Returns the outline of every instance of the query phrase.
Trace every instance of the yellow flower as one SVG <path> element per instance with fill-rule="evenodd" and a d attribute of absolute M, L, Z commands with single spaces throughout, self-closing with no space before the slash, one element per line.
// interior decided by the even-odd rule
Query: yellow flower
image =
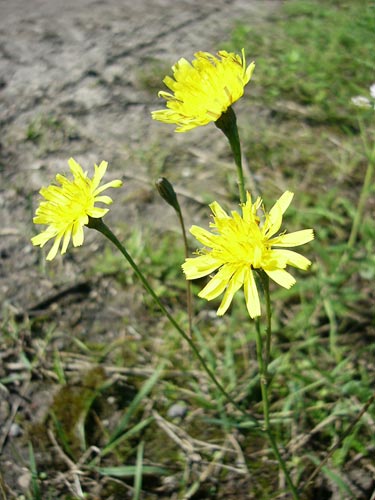
<path fill-rule="evenodd" d="M 301 230 L 288 234 L 283 233 L 275 235 L 280 230 L 283 215 L 293 198 L 293 193 L 287 191 L 279 199 L 268 214 L 264 212 L 263 224 L 257 215 L 257 211 L 262 205 L 262 201 L 259 197 L 252 205 L 251 196 L 247 192 L 247 201 L 242 206 L 242 216 L 234 210 L 229 216 L 216 201 L 210 205 L 215 221 L 209 225 L 215 232 L 208 231 L 194 225 L 189 231 L 206 247 L 198 252 L 199 256 L 195 258 L 188 258 L 182 266 L 187 279 L 197 279 L 219 270 L 198 295 L 208 300 L 214 299 L 225 291 L 221 304 L 217 312 L 218 315 L 223 315 L 227 310 L 235 293 L 243 286 L 247 308 L 250 317 L 254 318 L 261 315 L 260 301 L 254 277 L 253 270 L 262 270 L 273 280 L 278 284 L 289 289 L 295 282 L 294 277 L 285 270 L 286 266 L 290 265 L 300 269 L 307 269 L 311 263 L 308 259 L 295 252 L 284 248 L 298 246 L 311 241 L 314 237 L 312 229 Z"/>
<path fill-rule="evenodd" d="M 94 206 L 97 201 L 108 205 L 112 203 L 112 199 L 106 195 L 98 196 L 109 187 L 120 187 L 123 183 L 119 180 L 115 180 L 100 186 L 99 185 L 106 171 L 108 163 L 103 160 L 99 166 L 95 165 L 95 172 L 93 178 L 89 179 L 81 166 L 71 157 L 68 162 L 73 176 L 73 181 L 59 174 L 56 175 L 56 180 L 60 185 L 51 185 L 40 190 L 40 194 L 44 197 L 46 201 L 42 201 L 37 209 L 33 222 L 37 224 L 44 224 L 48 225 L 47 229 L 31 239 L 33 245 L 38 245 L 42 247 L 51 239 L 55 239 L 54 243 L 47 256 L 47 260 L 51 260 L 56 256 L 62 239 L 61 255 L 65 253 L 71 238 L 75 247 L 82 245 L 84 239 L 83 226 L 88 223 L 89 217 L 96 218 L 102 218 L 109 210 Z"/>
<path fill-rule="evenodd" d="M 191 64 L 183 57 L 172 67 L 174 79 L 167 75 L 163 81 L 173 93 L 162 91 L 157 94 L 167 100 L 166 105 L 168 109 L 151 112 L 153 119 L 177 125 L 176 132 L 184 132 L 199 126 L 205 125 L 213 121 L 217 121 L 224 112 L 243 95 L 245 85 L 250 81 L 255 65 L 253 61 L 246 69 L 246 63 L 244 51 L 242 48 L 242 56 L 224 51 L 218 51 L 219 58 L 207 52 L 197 52 Z"/>

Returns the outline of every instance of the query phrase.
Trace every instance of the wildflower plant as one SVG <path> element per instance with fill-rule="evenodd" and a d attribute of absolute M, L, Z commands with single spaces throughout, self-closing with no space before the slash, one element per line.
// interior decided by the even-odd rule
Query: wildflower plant
<path fill-rule="evenodd" d="M 247 67 L 244 49 L 240 55 L 220 50 L 216 56 L 206 52 L 197 52 L 192 63 L 182 58 L 172 67 L 174 79 L 168 76 L 163 80 L 171 92 L 161 91 L 158 95 L 166 100 L 166 109 L 152 112 L 153 119 L 176 125 L 176 132 L 185 132 L 212 122 L 223 131 L 229 142 L 237 169 L 240 213 L 234 209 L 229 215 L 216 200 L 210 206 L 214 218 L 209 231 L 194 225 L 189 231 L 203 246 L 193 257 L 189 257 L 181 209 L 172 185 L 165 179 L 159 179 L 157 186 L 160 194 L 175 210 L 180 220 L 185 243 L 186 261 L 181 265 L 188 281 L 209 276 L 209 281 L 198 296 L 211 301 L 224 293 L 217 315 L 222 315 L 227 312 L 235 294 L 243 287 L 248 314 L 255 327 L 259 370 L 263 405 L 263 421 L 259 420 L 227 392 L 205 360 L 194 340 L 192 324 L 192 306 L 188 289 L 189 333 L 178 323 L 160 299 L 125 247 L 102 220 L 109 208 L 96 207 L 96 203 L 111 204 L 113 200 L 102 192 L 109 188 L 120 188 L 121 180 L 113 180 L 100 185 L 108 165 L 105 161 L 96 166 L 92 179 L 73 158 L 68 161 L 73 178 L 69 179 L 61 174 L 56 175 L 57 184 L 41 189 L 42 200 L 33 219 L 34 223 L 48 226 L 42 232 L 32 238 L 32 244 L 43 247 L 49 240 L 54 240 L 46 260 L 53 260 L 59 251 L 64 255 L 71 239 L 74 247 L 84 244 L 84 226 L 97 230 L 114 244 L 128 262 L 146 290 L 169 321 L 188 344 L 217 389 L 246 418 L 247 423 L 264 433 L 282 470 L 293 498 L 298 500 L 299 494 L 292 480 L 285 460 L 280 452 L 271 424 L 269 404 L 269 366 L 272 333 L 271 324 L 272 310 L 269 279 L 288 290 L 296 281 L 290 273 L 288 266 L 303 270 L 308 269 L 311 263 L 309 259 L 291 249 L 306 244 L 314 238 L 313 229 L 304 229 L 289 233 L 282 227 L 283 217 L 293 198 L 293 193 L 285 191 L 267 213 L 260 197 L 253 200 L 246 188 L 242 168 L 241 149 L 235 114 L 232 105 L 241 98 L 256 66 L 252 61 Z M 266 310 L 265 330 L 261 327 L 262 299 Z M 263 289 L 263 295 L 259 295 L 257 281 Z"/>
<path fill-rule="evenodd" d="M 227 311 L 236 292 L 243 287 L 247 309 L 251 319 L 256 319 L 257 356 L 260 375 L 264 419 L 263 428 L 283 473 L 294 500 L 300 497 L 280 453 L 270 423 L 268 383 L 269 378 L 268 369 L 271 345 L 271 303 L 269 285 L 269 278 L 285 288 L 290 288 L 296 281 L 285 268 L 289 265 L 305 270 L 312 264 L 307 258 L 287 248 L 303 245 L 314 238 L 312 228 L 288 234 L 279 232 L 282 222 L 282 217 L 292 200 L 293 193 L 286 191 L 275 204 L 268 214 L 264 211 L 264 220 L 262 224 L 258 213 L 263 203 L 259 196 L 253 204 L 250 194 L 246 190 L 242 164 L 241 147 L 236 117 L 232 106 L 243 94 L 245 85 L 249 82 L 255 66 L 253 62 L 246 68 L 245 53 L 242 49 L 242 57 L 233 53 L 219 52 L 220 61 L 213 55 L 201 52 L 197 53 L 191 65 L 183 58 L 172 68 L 175 80 L 167 76 L 163 81 L 175 94 L 159 91 L 159 96 L 167 100 L 167 109 L 153 112 L 152 117 L 157 120 L 177 125 L 176 132 L 184 132 L 213 121 L 229 141 L 237 171 L 239 194 L 242 216 L 234 210 L 229 216 L 216 200 L 210 206 L 214 220 L 211 232 L 194 225 L 190 231 L 205 248 L 198 251 L 196 257 L 186 259 L 182 267 L 188 280 L 211 276 L 210 280 L 200 293 L 200 297 L 211 300 L 224 293 L 217 315 L 222 315 Z M 254 272 L 258 274 L 263 287 L 267 313 L 266 328 L 266 338 L 264 343 L 259 320 L 261 308 Z"/>

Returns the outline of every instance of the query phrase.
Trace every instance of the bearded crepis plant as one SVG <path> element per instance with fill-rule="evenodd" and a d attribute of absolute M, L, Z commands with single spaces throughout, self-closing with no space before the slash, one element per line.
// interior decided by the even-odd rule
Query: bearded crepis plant
<path fill-rule="evenodd" d="M 211 249 L 203 251 L 197 258 L 187 258 L 183 268 L 188 279 L 205 276 L 219 268 L 217 275 L 211 281 L 203 292 L 203 296 L 208 299 L 216 297 L 227 287 L 219 313 L 223 315 L 228 308 L 235 292 L 244 284 L 247 305 L 250 316 L 257 318 L 260 314 L 260 304 L 257 291 L 252 275 L 253 270 L 266 272 L 262 277 L 265 293 L 268 322 L 265 359 L 262 355 L 263 348 L 259 322 L 257 322 L 257 345 L 264 410 L 264 420 L 263 429 L 267 436 L 283 471 L 294 498 L 298 496 L 270 428 L 270 421 L 267 384 L 269 354 L 271 333 L 270 320 L 270 302 L 267 275 L 288 289 L 295 281 L 285 269 L 287 264 L 304 269 L 310 265 L 310 261 L 299 254 L 282 248 L 286 246 L 297 246 L 310 241 L 313 237 L 312 230 L 304 230 L 289 234 L 275 235 L 281 227 L 282 216 L 292 200 L 293 193 L 285 192 L 266 216 L 262 226 L 257 213 L 261 205 L 260 197 L 253 204 L 248 193 L 246 203 L 242 205 L 242 218 L 236 211 L 229 216 L 216 201 L 210 206 L 215 217 L 213 227 L 219 234 L 211 233 L 196 226 L 190 229 L 197 239 Z M 62 241 L 61 255 L 65 253 L 71 238 L 74 246 L 81 246 L 84 240 L 83 230 L 84 226 L 97 230 L 112 242 L 124 256 L 147 291 L 174 327 L 188 343 L 208 375 L 227 400 L 240 410 L 255 427 L 259 427 L 260 423 L 252 414 L 242 408 L 223 387 L 205 361 L 191 337 L 180 326 L 166 308 L 126 249 L 103 221 L 103 216 L 109 211 L 96 206 L 96 203 L 112 204 L 112 200 L 109 196 L 100 194 L 109 187 L 121 187 L 122 181 L 116 180 L 100 185 L 107 168 L 107 161 L 95 167 L 94 177 L 90 179 L 77 162 L 71 158 L 69 164 L 74 179 L 57 174 L 56 180 L 59 185 L 52 185 L 41 189 L 40 193 L 44 199 L 37 208 L 33 223 L 47 225 L 46 229 L 32 239 L 33 244 L 43 246 L 51 239 L 55 240 L 46 260 L 53 260 L 57 254 Z M 172 206 L 178 203 L 173 191 Z M 167 199 L 171 198 L 170 188 Z"/>
<path fill-rule="evenodd" d="M 293 193 L 286 191 L 267 214 L 265 210 L 262 223 L 258 213 L 263 201 L 259 198 L 252 204 L 251 196 L 246 190 L 242 164 L 241 147 L 236 118 L 232 105 L 244 94 L 244 88 L 251 78 L 255 64 L 246 65 L 245 54 L 242 49 L 242 56 L 219 50 L 217 57 L 206 52 L 197 52 L 191 64 L 181 58 L 172 68 L 174 79 L 168 76 L 163 81 L 173 93 L 160 91 L 158 95 L 166 100 L 167 109 L 152 112 L 152 118 L 163 122 L 177 125 L 176 132 L 184 132 L 212 122 L 223 132 L 229 141 L 237 171 L 239 194 L 242 216 L 234 210 L 229 216 L 216 200 L 210 206 L 215 221 L 211 224 L 212 232 L 193 225 L 190 231 L 204 247 L 198 251 L 196 257 L 186 259 L 182 267 L 188 280 L 210 276 L 210 280 L 200 293 L 200 297 L 211 300 L 224 293 L 217 315 L 222 315 L 227 311 L 236 292 L 243 287 L 249 317 L 255 320 L 257 339 L 257 354 L 260 376 L 263 405 L 264 429 L 287 482 L 290 491 L 294 499 L 300 498 L 292 480 L 285 462 L 280 453 L 270 425 L 268 382 L 268 366 L 270 359 L 271 337 L 271 306 L 269 278 L 287 289 L 295 283 L 295 279 L 286 269 L 287 265 L 306 270 L 312 264 L 307 258 L 289 249 L 306 243 L 314 239 L 313 231 L 308 229 L 288 234 L 279 232 L 282 222 L 282 217 L 292 200 Z M 258 275 L 264 291 L 266 315 L 266 338 L 264 343 L 259 321 L 261 306 L 254 273 Z"/>
<path fill-rule="evenodd" d="M 102 192 L 108 188 L 121 186 L 121 180 L 116 180 L 100 185 L 107 168 L 107 162 L 101 162 L 91 179 L 73 158 L 68 161 L 74 179 L 58 174 L 56 178 L 57 184 L 41 189 L 40 193 L 44 199 L 37 208 L 33 223 L 47 225 L 46 229 L 32 238 L 32 243 L 42 247 L 51 240 L 55 240 L 47 256 L 47 260 L 54 260 L 60 248 L 61 254 L 66 253 L 70 240 L 74 246 L 82 245 L 84 238 L 84 226 L 97 230 L 112 242 L 128 262 L 146 290 L 172 325 L 186 341 L 212 381 L 229 402 L 245 415 L 252 426 L 263 431 L 267 437 L 294 499 L 300 498 L 274 437 L 270 422 L 268 375 L 271 341 L 271 302 L 269 286 L 269 279 L 286 288 L 290 288 L 296 281 L 286 268 L 290 266 L 305 270 L 312 264 L 307 258 L 289 249 L 313 240 L 313 231 L 309 229 L 288 233 L 280 232 L 284 215 L 294 196 L 288 191 L 281 195 L 269 212 L 265 211 L 260 197 L 253 202 L 250 193 L 246 192 L 242 166 L 241 149 L 235 114 L 232 105 L 241 98 L 254 70 L 254 62 L 247 66 L 243 50 L 241 55 L 220 51 L 217 56 L 204 52 L 197 52 L 192 64 L 181 58 L 173 68 L 174 78 L 166 77 L 164 81 L 173 93 L 161 91 L 159 95 L 166 100 L 167 109 L 153 112 L 152 117 L 156 120 L 177 125 L 176 132 L 185 132 L 212 122 L 223 131 L 229 141 L 237 169 L 241 214 L 233 210 L 229 215 L 216 200 L 210 206 L 214 217 L 210 232 L 197 226 L 191 227 L 191 232 L 203 246 L 195 257 L 187 257 L 182 267 L 188 280 L 209 276 L 210 280 L 199 295 L 209 301 L 224 293 L 223 299 L 217 313 L 222 316 L 228 309 L 236 292 L 244 288 L 246 305 L 250 318 L 255 320 L 258 359 L 263 405 L 263 423 L 242 407 L 223 387 L 202 356 L 192 337 L 179 325 L 160 299 L 125 247 L 103 221 L 103 217 L 109 209 L 98 207 L 97 203 L 110 204 L 113 200 Z M 182 218 L 182 213 L 173 189 L 163 181 L 158 190 Z M 262 310 L 256 279 L 262 284 L 266 315 L 265 343 L 259 320 Z"/>

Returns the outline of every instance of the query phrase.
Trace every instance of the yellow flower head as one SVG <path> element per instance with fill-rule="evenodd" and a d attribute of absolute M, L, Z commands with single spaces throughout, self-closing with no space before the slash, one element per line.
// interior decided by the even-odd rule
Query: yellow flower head
<path fill-rule="evenodd" d="M 287 234 L 283 233 L 276 235 L 282 225 L 282 217 L 292 200 L 294 194 L 288 191 L 279 198 L 269 213 L 264 213 L 263 224 L 257 214 L 258 210 L 262 205 L 262 201 L 259 197 L 252 205 L 251 196 L 247 192 L 247 201 L 242 206 L 242 216 L 234 211 L 229 216 L 216 201 L 210 205 L 215 221 L 209 225 L 215 232 L 208 231 L 194 225 L 189 231 L 206 247 L 199 252 L 199 256 L 195 258 L 188 258 L 182 266 L 187 279 L 197 279 L 219 270 L 198 295 L 208 300 L 214 299 L 225 291 L 221 304 L 217 312 L 218 315 L 223 315 L 227 310 L 235 293 L 243 286 L 247 308 L 251 319 L 261 315 L 259 296 L 255 282 L 253 270 L 262 270 L 277 283 L 286 288 L 290 288 L 295 282 L 295 278 L 284 269 L 289 265 L 306 270 L 311 263 L 308 259 L 297 253 L 285 248 L 298 246 L 311 241 L 314 237 L 312 229 L 303 230 Z"/>
<path fill-rule="evenodd" d="M 184 132 L 199 126 L 205 125 L 216 120 L 235 102 L 243 95 L 245 85 L 250 81 L 255 65 L 253 61 L 247 68 L 244 51 L 242 48 L 242 56 L 224 51 L 218 51 L 218 57 L 206 52 L 197 52 L 191 64 L 183 57 L 172 67 L 174 79 L 167 75 L 163 81 L 173 93 L 162 91 L 157 94 L 167 100 L 167 109 L 152 112 L 152 117 L 156 120 L 177 125 L 176 132 Z"/>
<path fill-rule="evenodd" d="M 84 239 L 83 226 L 88 223 L 89 217 L 96 218 L 101 218 L 107 213 L 109 209 L 95 207 L 95 202 L 101 202 L 108 205 L 112 203 L 112 199 L 108 196 L 99 194 L 110 187 L 120 187 L 123 183 L 119 180 L 115 180 L 100 186 L 99 185 L 106 171 L 108 163 L 103 160 L 99 166 L 95 165 L 95 172 L 93 178 L 89 179 L 81 166 L 72 157 L 68 162 L 73 176 L 73 181 L 59 174 L 56 175 L 56 180 L 60 185 L 52 185 L 41 188 L 40 193 L 46 201 L 42 201 L 37 209 L 33 222 L 37 224 L 44 224 L 48 225 L 47 229 L 31 239 L 33 245 L 38 245 L 42 247 L 51 239 L 55 238 L 54 243 L 47 256 L 47 260 L 52 260 L 58 252 L 61 240 L 63 240 L 61 254 L 65 253 L 71 238 L 75 247 L 82 245 Z"/>

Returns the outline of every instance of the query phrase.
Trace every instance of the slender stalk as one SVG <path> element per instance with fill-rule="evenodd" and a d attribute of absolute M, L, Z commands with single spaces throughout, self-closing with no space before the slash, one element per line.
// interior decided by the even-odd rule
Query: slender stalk
<path fill-rule="evenodd" d="M 263 351 L 264 349 L 262 336 L 261 331 L 259 318 L 256 318 L 255 322 L 256 326 L 256 341 L 257 357 L 259 369 L 260 377 L 261 390 L 263 406 L 263 410 L 264 422 L 263 426 L 266 433 L 269 434 L 270 423 L 269 410 L 268 387 L 268 369 L 263 356 Z"/>
<path fill-rule="evenodd" d="M 375 142 L 370 151 L 370 147 L 367 143 L 365 135 L 362 125 L 360 121 L 360 126 L 362 138 L 364 145 L 365 152 L 368 159 L 368 163 L 363 184 L 362 187 L 353 221 L 351 230 L 347 245 L 350 250 L 354 245 L 358 236 L 359 230 L 362 220 L 366 202 L 369 195 L 373 177 L 374 176 L 375 160 Z"/>
<path fill-rule="evenodd" d="M 188 332 L 190 337 L 192 337 L 192 330 L 193 308 L 192 289 L 192 285 L 190 280 L 186 280 L 187 285 L 187 301 L 188 323 Z M 179 220 L 183 237 L 184 244 L 185 258 L 189 258 L 189 250 L 187 238 L 185 225 L 181 209 L 177 210 L 177 213 Z"/>
<path fill-rule="evenodd" d="M 175 191 L 172 184 L 165 177 L 161 177 L 156 181 L 155 185 L 159 193 L 164 200 L 174 209 L 177 214 L 181 228 L 182 233 L 183 237 L 185 254 L 185 258 L 188 258 L 189 252 L 188 244 L 185 226 L 181 208 Z M 192 302 L 193 304 L 192 293 L 192 286 L 190 280 L 186 280 L 187 294 L 187 303 L 188 323 L 188 327 L 190 338 L 192 335 L 192 329 L 193 309 Z"/>
<path fill-rule="evenodd" d="M 286 464 L 278 449 L 277 444 L 270 427 L 270 413 L 269 408 L 268 385 L 269 375 L 268 370 L 268 366 L 270 358 L 271 340 L 271 310 L 269 286 L 269 280 L 266 274 L 260 273 L 261 279 L 263 284 L 266 300 L 267 320 L 266 335 L 265 354 L 263 354 L 263 342 L 260 329 L 259 319 L 256 320 L 256 334 L 257 354 L 260 376 L 264 421 L 263 427 L 275 456 L 283 472 L 290 491 L 294 500 L 299 500 L 299 496 L 287 469 Z M 230 106 L 227 111 L 215 122 L 216 126 L 221 129 L 229 141 L 237 169 L 240 200 L 241 204 L 246 202 L 246 194 L 242 163 L 241 147 L 235 113 Z"/>
<path fill-rule="evenodd" d="M 271 341 L 272 325 L 271 327 L 272 314 L 269 285 L 269 278 L 263 271 L 260 275 L 263 287 L 265 292 L 266 310 L 267 317 L 266 334 L 266 342 L 265 363 L 266 367 L 268 367 L 270 360 Z"/>
<path fill-rule="evenodd" d="M 359 119 L 359 125 L 365 154 L 368 162 L 364 179 L 354 216 L 346 248 L 341 258 L 332 273 L 336 273 L 346 265 L 350 256 L 357 239 L 362 221 L 366 203 L 370 192 L 374 177 L 375 161 L 375 141 L 371 146 L 368 144 L 362 122 Z"/>
<path fill-rule="evenodd" d="M 179 325 L 163 304 L 139 268 L 125 248 L 103 220 L 90 217 L 87 226 L 90 228 L 95 229 L 111 241 L 118 249 L 128 262 L 146 290 L 153 299 L 163 313 L 174 327 L 189 345 L 205 371 L 220 392 L 224 395 L 228 402 L 232 404 L 245 416 L 258 426 L 259 426 L 258 420 L 248 412 L 241 408 L 238 404 L 223 387 L 210 369 L 193 341 Z"/>
<path fill-rule="evenodd" d="M 240 203 L 246 203 L 246 194 L 243 170 L 242 161 L 241 148 L 237 124 L 236 116 L 232 108 L 230 106 L 227 111 L 221 115 L 219 119 L 214 123 L 225 135 L 229 141 L 237 169 L 237 174 L 238 180 Z"/>
<path fill-rule="evenodd" d="M 264 273 L 258 273 L 260 274 L 265 296 L 267 316 L 266 339 L 264 348 L 259 318 L 255 319 L 256 327 L 256 338 L 257 356 L 260 375 L 261 392 L 262 396 L 264 422 L 263 427 L 275 456 L 282 470 L 290 491 L 294 500 L 299 500 L 299 496 L 296 488 L 293 483 L 284 460 L 279 450 L 270 425 L 270 411 L 268 387 L 269 377 L 268 367 L 270 358 L 271 336 L 272 332 L 271 325 L 271 307 L 269 285 L 269 277 Z"/>

